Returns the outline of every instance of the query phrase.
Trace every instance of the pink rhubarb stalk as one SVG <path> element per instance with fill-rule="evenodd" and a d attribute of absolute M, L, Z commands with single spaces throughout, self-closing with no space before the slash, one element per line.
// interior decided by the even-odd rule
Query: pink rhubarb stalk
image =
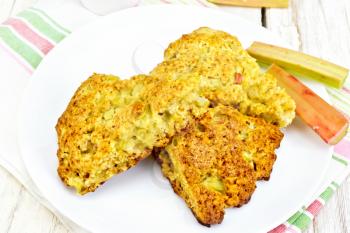
<path fill-rule="evenodd" d="M 296 78 L 277 65 L 272 64 L 266 72 L 276 77 L 279 86 L 283 87 L 296 103 L 296 112 L 298 116 L 322 138 L 327 144 L 335 145 L 345 136 L 349 126 L 349 123 L 345 116 L 334 108 Z"/>

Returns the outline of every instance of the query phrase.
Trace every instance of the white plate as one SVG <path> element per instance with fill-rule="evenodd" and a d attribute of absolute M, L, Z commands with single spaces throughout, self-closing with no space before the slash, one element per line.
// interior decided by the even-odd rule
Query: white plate
<path fill-rule="evenodd" d="M 180 198 L 174 194 L 168 183 L 161 175 L 158 166 L 149 158 L 142 162 L 136 167 L 120 175 L 114 177 L 95 192 L 82 197 L 76 195 L 62 184 L 56 172 L 57 164 L 56 152 L 57 148 L 55 126 L 57 119 L 61 115 L 79 84 L 94 72 L 112 73 L 127 78 L 136 73 L 132 58 L 137 47 L 136 59 L 143 69 L 149 69 L 162 59 L 162 50 L 156 44 L 166 47 L 168 43 L 201 26 L 209 26 L 216 29 L 221 29 L 238 36 L 245 47 L 249 46 L 253 40 L 257 40 L 287 46 L 276 36 L 264 29 L 233 15 L 210 9 L 180 6 L 154 6 L 142 8 L 133 8 L 113 14 L 85 27 L 71 35 L 55 48 L 43 61 L 33 76 L 22 107 L 19 124 L 19 139 L 23 158 L 29 173 L 41 192 L 57 210 L 78 224 L 93 232 L 132 232 L 136 233 L 179 232 L 228 232 L 251 233 L 267 231 L 284 221 L 310 199 L 313 193 L 322 179 L 331 157 L 331 148 L 327 146 L 305 126 L 297 120 L 286 131 L 282 145 L 278 152 L 278 157 L 270 182 L 260 182 L 249 204 L 239 209 L 227 209 L 223 224 L 207 228 L 197 223 L 191 212 Z M 319 86 L 313 89 L 325 97 L 324 89 Z M 152 52 L 147 52 L 152 44 Z"/>

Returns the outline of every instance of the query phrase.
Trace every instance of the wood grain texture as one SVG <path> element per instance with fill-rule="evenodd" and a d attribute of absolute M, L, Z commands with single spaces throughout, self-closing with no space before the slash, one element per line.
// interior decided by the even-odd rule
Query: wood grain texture
<path fill-rule="evenodd" d="M 8 232 L 9 228 L 11 227 L 20 197 L 23 190 L 22 186 L 15 181 L 11 176 L 10 174 L 5 171 L 1 168 L 0 169 L 0 204 L 1 208 L 0 215 L 0 232 Z"/>
<path fill-rule="evenodd" d="M 350 0 L 291 0 L 291 4 L 290 8 L 282 10 L 278 9 L 268 9 L 261 14 L 261 9 L 255 9 L 224 7 L 223 9 L 231 13 L 237 14 L 259 25 L 263 22 L 269 29 L 278 33 L 286 40 L 292 44 L 294 48 L 299 49 L 305 52 L 328 59 L 345 66 L 350 67 Z M 52 213 L 40 204 L 6 171 L 0 167 L 0 232 L 23 233 L 68 233 L 68 231 L 58 220 Z M 316 219 L 311 227 L 305 233 L 350 233 L 350 181 L 348 180 L 341 187 Z M 33 4 L 38 0 L 0 0 L 0 22 L 23 9 Z"/>
<path fill-rule="evenodd" d="M 0 232 L 3 233 L 54 233 L 68 233 L 67 229 L 59 221 L 54 215 L 31 196 L 15 178 L 1 167 L 0 168 L 0 204 L 1 208 L 0 215 Z"/>
<path fill-rule="evenodd" d="M 266 9 L 266 26 L 271 30 L 279 34 L 295 48 L 312 55 L 320 57 L 346 67 L 350 67 L 350 0 L 339 0 L 335 1 L 331 0 L 293 0 L 289 9 L 285 10 L 281 9 Z"/>
<path fill-rule="evenodd" d="M 334 62 L 346 67 L 350 67 L 350 0 L 292 0 L 290 8 L 286 10 L 278 9 L 267 9 L 265 15 L 266 27 L 275 32 L 291 44 L 293 48 Z M 349 178 L 340 188 L 314 221 L 312 226 L 305 232 L 310 233 L 350 233 L 350 183 Z"/>
<path fill-rule="evenodd" d="M 261 25 L 262 16 L 261 12 L 261 8 L 250 8 L 238 7 L 224 6 L 220 6 L 220 9 L 228 13 L 238 15 L 243 18 L 257 25 Z"/>
<path fill-rule="evenodd" d="M 314 231 L 313 233 L 350 233 L 350 179 L 348 178 L 342 185 L 338 190 L 332 199 L 328 202 L 326 206 L 320 213 L 313 223 L 313 227 Z"/>
<path fill-rule="evenodd" d="M 289 0 L 248 0 L 250 1 L 244 0 L 207 0 L 210 2 L 218 4 L 227 5 L 237 6 L 252 7 L 268 7 L 283 8 L 287 8 L 289 4 Z"/>
<path fill-rule="evenodd" d="M 0 204 L 1 208 L 0 215 L 0 233 L 7 233 L 68 233 L 68 231 L 64 225 L 57 219 L 55 215 L 37 201 L 32 196 L 14 177 L 1 167 L 0 168 Z M 17 13 L 26 8 L 31 6 L 39 0 L 0 0 L 0 22 L 4 21 L 8 17 Z"/>

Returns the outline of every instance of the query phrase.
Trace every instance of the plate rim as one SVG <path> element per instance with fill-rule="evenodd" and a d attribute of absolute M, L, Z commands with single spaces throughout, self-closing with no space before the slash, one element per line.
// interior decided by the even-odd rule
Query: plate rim
<path fill-rule="evenodd" d="M 129 11 L 133 11 L 162 8 L 166 9 L 177 8 L 191 8 L 195 10 L 208 11 L 214 11 L 221 14 L 226 15 L 241 21 L 254 27 L 258 27 L 264 31 L 264 33 L 268 33 L 282 41 L 289 46 L 291 45 L 276 33 L 271 31 L 264 27 L 255 24 L 239 15 L 223 11 L 218 8 L 206 8 L 201 6 L 191 5 L 180 5 L 173 4 L 169 5 L 162 4 L 156 5 L 149 5 L 130 8 L 115 12 L 99 18 L 80 27 L 67 36 L 63 41 L 59 43 L 45 56 L 43 60 L 31 75 L 31 78 L 24 90 L 18 109 L 17 126 L 16 124 L 17 141 L 21 159 L 28 174 L 40 193 L 48 202 L 57 212 L 82 228 L 91 231 L 84 225 L 83 225 L 63 209 L 58 207 L 56 203 L 50 201 L 46 194 L 44 187 L 39 187 L 37 180 L 33 176 L 28 167 L 28 161 L 27 163 L 28 156 L 24 156 L 23 142 L 24 140 L 22 130 L 23 132 L 24 115 L 25 109 L 24 107 L 26 98 L 29 94 L 35 80 L 36 75 L 40 70 L 44 63 L 43 62 L 48 57 L 54 56 L 56 50 L 59 50 L 73 34 L 79 34 L 80 32 L 111 18 L 115 17 L 120 14 L 125 13 Z M 321 174 L 319 174 L 320 178 L 315 186 L 303 199 L 302 203 L 307 203 L 311 201 L 322 183 L 330 165 L 334 147 L 330 145 L 327 156 L 328 156 L 327 163 Z M 280 217 L 283 221 L 275 220 L 273 225 L 266 228 L 257 232 L 266 232 L 283 223 L 301 208 L 303 204 L 299 207 L 289 211 L 285 215 Z M 322 88 L 325 96 L 321 96 L 328 102 L 330 101 L 330 96 L 326 91 L 326 87 L 323 85 L 319 87 Z"/>

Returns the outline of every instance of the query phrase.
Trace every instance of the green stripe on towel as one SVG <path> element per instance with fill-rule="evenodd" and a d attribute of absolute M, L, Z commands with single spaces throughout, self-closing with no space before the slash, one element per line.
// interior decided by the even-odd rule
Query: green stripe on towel
<path fill-rule="evenodd" d="M 297 212 L 286 221 L 290 224 L 293 224 L 299 217 L 302 213 L 302 211 L 299 211 Z"/>
<path fill-rule="evenodd" d="M 311 222 L 312 220 L 309 216 L 304 213 L 303 213 L 295 220 L 297 221 L 293 222 L 293 225 L 297 227 L 302 230 L 308 229 L 307 228 Z"/>
<path fill-rule="evenodd" d="M 18 16 L 25 19 L 26 20 L 36 29 L 48 38 L 52 40 L 57 43 L 64 39 L 66 35 L 61 32 L 60 32 L 54 28 L 40 16 L 32 11 L 27 10 L 22 12 L 17 15 Z"/>
<path fill-rule="evenodd" d="M 66 34 L 70 34 L 72 32 L 60 25 L 48 15 L 43 11 L 37 8 L 31 7 L 30 10 L 33 11 L 34 11 L 40 14 L 46 18 L 54 25 L 62 31 L 66 33 Z"/>
<path fill-rule="evenodd" d="M 339 184 L 334 181 L 332 181 L 331 184 L 337 188 L 341 187 L 340 186 Z"/>
<path fill-rule="evenodd" d="M 2 26 L 0 26 L 0 37 L 14 52 L 20 56 L 25 60 L 34 68 L 38 66 L 42 59 L 42 56 L 40 55 L 34 50 L 24 42 L 15 35 L 9 28 Z"/>
<path fill-rule="evenodd" d="M 321 198 L 326 202 L 331 198 L 334 192 L 332 188 L 328 187 L 320 196 L 320 198 Z"/>
<path fill-rule="evenodd" d="M 332 158 L 334 160 L 340 163 L 341 163 L 346 166 L 348 165 L 348 162 L 347 161 L 342 159 L 335 155 L 333 155 Z"/>

